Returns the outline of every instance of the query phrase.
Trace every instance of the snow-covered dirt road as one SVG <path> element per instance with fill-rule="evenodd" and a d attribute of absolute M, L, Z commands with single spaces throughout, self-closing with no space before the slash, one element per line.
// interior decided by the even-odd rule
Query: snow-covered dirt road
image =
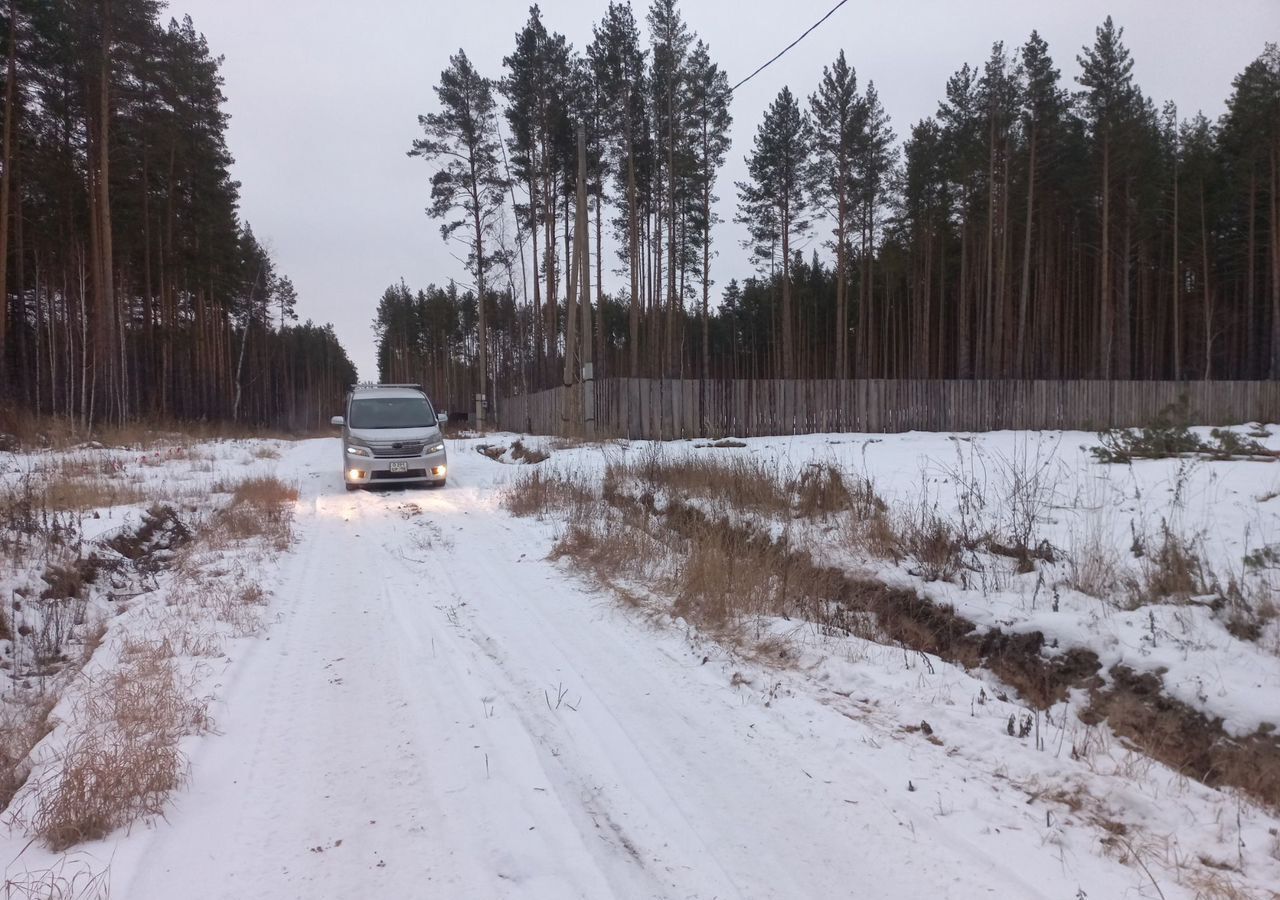
<path fill-rule="evenodd" d="M 722 653 L 625 613 L 545 559 L 547 539 L 536 523 L 512 519 L 498 507 L 503 468 L 462 447 L 453 447 L 448 488 L 347 494 L 342 489 L 334 440 L 293 444 L 278 468 L 301 483 L 296 546 L 284 559 L 267 639 L 252 642 L 230 667 L 215 714 L 219 733 L 202 741 L 193 757 L 190 787 L 178 794 L 166 821 L 136 831 L 113 850 L 112 895 L 130 898 L 560 898 L 1075 897 L 1083 860 L 1058 861 L 1062 853 L 1025 827 L 1021 795 L 986 783 L 960 784 L 945 800 L 907 787 L 910 776 L 928 778 L 928 764 L 911 769 L 909 750 L 884 748 L 873 727 L 804 693 L 731 683 L 734 668 Z"/>

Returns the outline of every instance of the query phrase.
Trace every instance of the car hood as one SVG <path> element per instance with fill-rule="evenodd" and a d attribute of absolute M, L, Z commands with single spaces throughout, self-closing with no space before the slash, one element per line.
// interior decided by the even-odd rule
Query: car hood
<path fill-rule="evenodd" d="M 349 429 L 348 434 L 352 440 L 366 442 L 422 441 L 427 443 L 442 440 L 442 431 L 437 427 L 425 428 L 390 428 L 368 429 Z"/>

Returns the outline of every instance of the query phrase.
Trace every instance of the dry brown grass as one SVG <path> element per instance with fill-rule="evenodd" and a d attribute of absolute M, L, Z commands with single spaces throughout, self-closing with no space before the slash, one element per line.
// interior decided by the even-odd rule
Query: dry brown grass
<path fill-rule="evenodd" d="M 177 744 L 183 735 L 206 732 L 210 726 L 205 702 L 190 698 L 190 686 L 180 677 L 173 662 L 162 652 L 140 652 L 116 671 L 88 684 L 79 698 L 75 727 L 57 764 L 37 790 L 30 824 L 34 834 L 57 852 L 84 841 L 98 839 L 143 817 L 162 815 L 170 793 L 183 782 L 187 763 Z"/>
<path fill-rule="evenodd" d="M 49 717 L 55 703 L 55 698 L 46 696 L 24 699 L 18 694 L 13 699 L 0 706 L 0 809 L 5 807 L 25 781 L 29 772 L 27 761 L 30 751 L 51 729 Z"/>
<path fill-rule="evenodd" d="M 194 656 L 216 656 L 222 654 L 223 638 L 213 631 L 210 620 L 229 626 L 232 637 L 246 637 L 258 632 L 262 623 L 262 612 L 269 600 L 268 594 L 256 585 L 239 578 L 204 581 L 195 578 L 175 587 L 170 600 L 171 608 L 184 613 L 165 625 L 162 635 L 180 654 Z"/>
<path fill-rule="evenodd" d="M 242 541 L 263 537 L 274 547 L 281 550 L 287 547 L 292 535 L 293 505 L 298 497 L 297 487 L 272 476 L 254 476 L 231 483 L 219 483 L 213 487 L 216 492 L 232 494 L 230 502 L 216 513 L 207 540 Z"/>
<path fill-rule="evenodd" d="M 60 455 L 40 456 L 35 470 L 46 476 L 56 476 L 64 478 L 79 478 L 99 476 L 114 476 L 122 474 L 128 468 L 128 464 L 119 456 L 97 451 Z"/>
<path fill-rule="evenodd" d="M 505 496 L 505 507 L 516 515 L 555 515 L 567 524 L 551 556 L 569 559 L 599 579 L 633 596 L 624 583 L 645 584 L 670 602 L 669 612 L 710 630 L 727 633 L 748 619 L 767 616 L 795 617 L 818 623 L 831 619 L 843 581 L 837 573 L 814 566 L 807 555 L 792 548 L 786 538 L 775 540 L 760 527 L 689 504 L 692 499 L 709 501 L 717 508 L 735 501 L 787 512 L 801 506 L 817 516 L 849 505 L 852 494 L 830 473 L 817 471 L 806 480 L 786 483 L 745 459 L 724 463 L 682 460 L 672 463 L 647 457 L 637 464 L 610 466 L 603 490 L 597 494 L 585 476 L 537 470 L 516 481 Z"/>
<path fill-rule="evenodd" d="M 902 555 L 901 541 L 888 515 L 880 511 L 865 518 L 851 517 L 848 524 L 848 532 L 849 544 L 853 550 L 875 559 L 899 561 Z"/>
<path fill-rule="evenodd" d="M 1045 656 L 1043 633 L 1009 634 L 995 627 L 982 632 L 955 610 L 915 593 L 818 565 L 795 536 L 815 533 L 806 522 L 845 509 L 861 542 L 902 558 L 921 578 L 953 579 L 971 551 L 954 525 L 926 500 L 894 514 L 869 489 L 840 483 L 830 470 L 789 482 L 767 474 L 757 463 L 739 458 L 723 466 L 685 459 L 670 463 L 650 455 L 632 464 L 610 466 L 597 493 L 596 477 L 537 471 L 515 481 L 506 498 L 506 508 L 520 515 L 555 515 L 566 523 L 552 557 L 569 559 L 632 602 L 645 593 L 649 604 L 734 641 L 743 639 L 747 622 L 772 617 L 801 620 L 824 630 L 855 634 L 931 654 L 967 667 L 985 666 L 1037 710 L 1061 702 L 1070 689 L 1098 685 L 1099 660 L 1093 652 L 1078 647 L 1052 657 Z M 1151 765 L 1153 758 L 1209 785 L 1233 785 L 1268 803 L 1280 805 L 1280 739 L 1261 733 L 1235 741 L 1223 740 L 1221 723 L 1211 722 L 1166 695 L 1158 682 L 1128 680 L 1113 668 L 1114 690 L 1095 695 L 1086 725 L 1105 720 L 1146 753 L 1133 755 L 1138 764 Z M 1154 550 L 1157 559 L 1173 560 L 1183 545 L 1171 542 Z M 1168 578 L 1196 578 L 1195 568 L 1181 565 Z M 1185 589 L 1194 582 L 1182 580 L 1164 590 Z M 746 510 L 765 511 L 759 519 L 743 514 Z"/>
<path fill-rule="evenodd" d="M 951 581 L 962 567 L 962 544 L 951 522 L 926 505 L 922 504 L 917 509 L 901 517 L 895 528 L 904 555 L 914 561 L 916 574 L 928 581 Z"/>
<path fill-rule="evenodd" d="M 502 499 L 503 507 L 513 514 L 522 517 L 539 516 L 556 513 L 562 514 L 570 510 L 587 507 L 595 501 L 596 496 L 587 483 L 586 479 L 577 474 L 539 468 L 533 470 L 516 480 L 505 492 Z"/>
<path fill-rule="evenodd" d="M 47 869 L 7 873 L 0 885 L 0 895 L 6 900 L 109 900 L 110 894 L 109 868 L 105 869 L 83 860 L 76 860 L 63 856 L 56 865 Z"/>
<path fill-rule="evenodd" d="M 69 478 L 59 478 L 39 484 L 36 489 L 42 506 L 52 511 L 84 511 L 142 502 L 147 496 L 137 485 L 118 477 L 85 476 Z"/>
<path fill-rule="evenodd" d="M 23 448 L 63 449 L 92 441 L 115 447 L 151 448 L 158 445 L 183 444 L 192 442 L 235 439 L 264 439 L 289 440 L 333 434 L 327 426 L 319 429 L 294 432 L 280 429 L 229 422 L 158 420 L 140 420 L 124 424 L 95 424 L 91 430 L 81 424 L 61 417 L 38 415 L 12 405 L 0 404 L 0 434 L 12 435 Z"/>
<path fill-rule="evenodd" d="M 685 542 L 684 552 L 678 556 L 670 589 L 676 598 L 675 611 L 687 619 L 716 628 L 729 627 L 755 617 L 796 618 L 819 625 L 835 625 L 845 580 L 839 571 L 814 565 L 808 554 L 793 548 L 786 537 L 776 540 L 757 529 L 680 511 L 674 514 L 682 520 L 676 527 Z"/>
<path fill-rule="evenodd" d="M 754 457 L 735 456 L 727 460 L 704 456 L 665 457 L 659 449 L 644 453 L 638 461 L 609 465 L 605 478 L 605 494 L 628 482 L 637 483 L 643 491 L 654 492 L 660 491 L 671 497 L 686 499 L 697 498 L 718 502 L 739 511 L 772 515 L 786 515 L 792 507 L 792 499 L 788 486 L 783 483 L 776 468 Z"/>
<path fill-rule="evenodd" d="M 243 479 L 230 486 L 232 497 L 232 505 L 247 505 L 263 507 L 273 507 L 295 502 L 298 496 L 297 487 L 272 476 L 261 476 Z"/>
<path fill-rule="evenodd" d="M 31 707 L 6 702 L 0 709 L 7 719 L 0 721 L 0 806 L 18 791 L 13 820 L 55 850 L 101 837 L 140 818 L 163 814 L 169 793 L 181 785 L 188 765 L 180 750 L 180 738 L 208 730 L 207 701 L 197 698 L 195 677 L 188 674 L 192 659 L 222 654 L 226 639 L 252 634 L 260 627 L 267 596 L 238 570 L 207 563 L 230 543 L 250 540 L 282 547 L 289 541 L 296 488 L 273 477 L 254 477 L 224 483 L 225 507 L 212 514 L 188 547 L 188 532 L 172 507 L 153 505 L 137 529 L 112 536 L 109 543 L 126 562 L 117 567 L 120 572 L 143 572 L 143 562 L 155 561 L 151 573 L 174 566 L 174 578 L 162 603 L 147 605 L 123 632 L 109 638 L 102 622 L 85 622 L 82 614 L 84 585 L 96 580 L 100 556 L 48 555 L 50 547 L 76 541 L 78 518 L 63 511 L 140 498 L 141 488 L 111 479 L 110 455 L 97 451 L 66 456 L 0 498 L 0 550 L 46 546 L 43 578 L 49 585 L 41 596 L 59 615 L 46 615 L 29 640 L 35 643 L 50 626 L 72 635 L 69 623 L 75 621 L 74 637 L 50 640 L 62 664 L 83 665 L 105 639 L 119 650 L 117 669 L 91 678 L 68 677 Z M 71 685 L 72 715 L 53 737 L 59 756 L 41 767 L 37 781 L 29 780 L 27 759 L 33 746 L 49 732 L 48 715 L 64 685 Z M 76 884 L 52 872 L 5 883 L 3 896 L 78 896 Z M 163 461 L 197 458 L 184 448 L 171 445 L 151 456 Z M 62 651 L 78 642 L 74 656 Z M 41 661 L 33 654 L 26 669 Z"/>
<path fill-rule="evenodd" d="M 1114 537 L 1099 524 L 1090 524 L 1083 535 L 1073 539 L 1073 545 L 1065 555 L 1066 576 L 1063 583 L 1068 587 L 1095 598 L 1106 599 L 1113 597 L 1120 589 L 1125 580 L 1121 557 L 1114 545 Z"/>
<path fill-rule="evenodd" d="M 1203 558 L 1196 540 L 1182 535 L 1165 521 L 1153 546 L 1141 546 L 1138 575 L 1128 582 L 1128 601 L 1130 608 L 1138 608 L 1148 604 L 1166 602 L 1186 602 L 1193 597 L 1216 592 L 1217 588 Z"/>
<path fill-rule="evenodd" d="M 1180 881 L 1195 892 L 1196 900 L 1255 900 L 1258 896 L 1249 888 L 1240 882 L 1228 871 L 1215 871 L 1213 866 L 1203 863 L 1201 867 L 1182 874 Z"/>
<path fill-rule="evenodd" d="M 794 495 L 794 515 L 804 518 L 826 518 L 852 509 L 855 504 L 855 498 L 844 476 L 833 464 L 810 464 L 802 469 L 791 481 L 789 486 Z"/>

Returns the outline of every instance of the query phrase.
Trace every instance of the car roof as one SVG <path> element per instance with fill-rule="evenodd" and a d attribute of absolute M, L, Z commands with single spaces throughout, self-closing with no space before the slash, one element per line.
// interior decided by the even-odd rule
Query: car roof
<path fill-rule="evenodd" d="M 425 398 L 424 392 L 412 388 L 394 387 L 366 387 L 355 389 L 352 393 L 352 399 L 385 398 Z"/>

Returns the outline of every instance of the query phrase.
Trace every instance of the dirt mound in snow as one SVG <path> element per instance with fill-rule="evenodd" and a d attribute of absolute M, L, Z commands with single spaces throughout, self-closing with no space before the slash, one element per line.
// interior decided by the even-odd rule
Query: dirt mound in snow
<path fill-rule="evenodd" d="M 166 504 L 157 504 L 148 509 L 137 529 L 118 534 L 106 541 L 106 545 L 132 563 L 135 569 L 145 574 L 151 574 L 167 567 L 176 552 L 192 538 L 190 528 L 183 522 L 174 508 Z"/>
<path fill-rule="evenodd" d="M 1142 748 L 1144 752 L 1180 772 L 1211 786 L 1231 786 L 1240 788 L 1276 807 L 1280 807 L 1280 735 L 1260 732 L 1240 739 L 1228 737 L 1221 718 L 1211 719 L 1184 703 L 1165 694 L 1159 677 L 1151 673 L 1138 673 L 1122 664 L 1110 669 L 1111 687 L 1093 691 L 1091 705 L 1080 717 L 1088 724 L 1106 721 L 1114 732 Z"/>
<path fill-rule="evenodd" d="M 476 448 L 479 453 L 494 461 L 509 464 L 535 464 L 543 462 L 550 458 L 551 454 L 546 450 L 528 447 L 519 439 L 509 446 L 485 444 L 478 445 Z"/>
<path fill-rule="evenodd" d="M 1157 675 L 1136 673 L 1120 664 L 1112 668 L 1104 681 L 1098 656 L 1089 649 L 1047 647 L 1042 632 L 1009 633 L 995 627 L 982 630 L 949 606 L 939 605 L 910 591 L 815 564 L 807 553 L 751 529 L 750 539 L 764 542 L 789 571 L 789 577 L 818 579 L 838 586 L 837 604 L 852 613 L 869 613 L 874 617 L 881 639 L 970 668 L 988 668 L 1032 707 L 1043 710 L 1065 699 L 1072 688 L 1089 690 L 1091 705 L 1080 714 L 1086 725 L 1106 721 L 1112 729 L 1146 754 L 1207 785 L 1237 787 L 1280 809 L 1280 736 L 1265 730 L 1237 740 L 1226 733 L 1221 719 L 1211 719 L 1168 695 Z M 724 529 L 748 528 L 724 519 L 714 520 L 700 510 L 678 501 L 659 510 L 650 494 L 635 501 L 650 514 L 661 514 L 672 528 L 689 536 L 709 526 Z"/>

